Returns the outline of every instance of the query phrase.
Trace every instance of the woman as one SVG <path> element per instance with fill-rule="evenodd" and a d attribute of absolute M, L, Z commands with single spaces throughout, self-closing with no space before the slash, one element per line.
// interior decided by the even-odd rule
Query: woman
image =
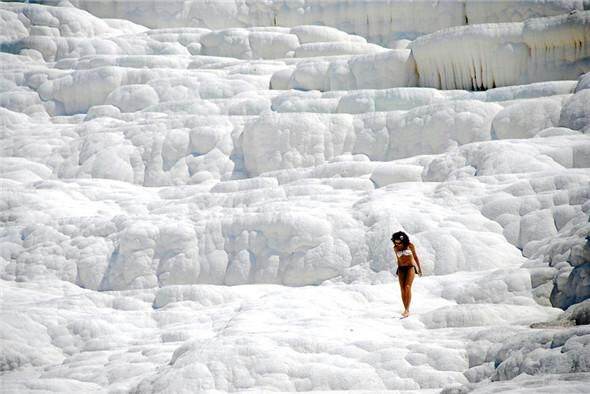
<path fill-rule="evenodd" d="M 422 277 L 422 271 L 420 263 L 416 253 L 414 245 L 410 241 L 406 233 L 400 231 L 393 234 L 391 239 L 394 244 L 393 250 L 396 257 L 398 267 L 396 272 L 398 276 L 403 304 L 405 309 L 401 316 L 404 318 L 408 317 L 410 312 L 409 310 L 411 299 L 411 287 L 415 273 Z"/>

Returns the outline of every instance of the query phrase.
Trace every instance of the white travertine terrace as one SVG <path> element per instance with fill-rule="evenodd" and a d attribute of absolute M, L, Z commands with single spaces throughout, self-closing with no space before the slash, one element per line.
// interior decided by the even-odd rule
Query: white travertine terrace
<path fill-rule="evenodd" d="M 589 287 L 590 263 L 590 112 L 589 13 L 578 0 L 465 1 L 329 0 L 207 0 L 135 1 L 47 0 L 44 4 L 0 3 L 0 329 L 0 386 L 2 392 L 132 392 L 139 393 L 308 392 L 515 393 L 557 392 L 586 393 L 590 379 Z M 397 229 L 407 231 L 416 247 L 426 275 L 414 281 L 411 316 L 400 320 L 401 304 L 390 237 Z"/>

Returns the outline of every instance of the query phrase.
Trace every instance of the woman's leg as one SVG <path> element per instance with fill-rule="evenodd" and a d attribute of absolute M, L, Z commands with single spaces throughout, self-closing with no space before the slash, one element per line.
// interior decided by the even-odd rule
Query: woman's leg
<path fill-rule="evenodd" d="M 398 277 L 400 288 L 401 296 L 404 307 L 404 311 L 401 315 L 406 316 L 406 312 L 407 310 L 406 305 L 407 305 L 405 288 L 408 280 L 408 275 L 409 271 L 407 269 L 400 267 L 399 270 Z"/>
<path fill-rule="evenodd" d="M 404 306 L 405 310 L 404 311 L 403 316 L 409 316 L 409 311 L 411 300 L 411 286 L 413 282 L 414 278 L 414 269 L 408 269 L 404 271 L 403 279 L 400 274 L 400 286 L 402 295 L 402 299 Z"/>
<path fill-rule="evenodd" d="M 410 307 L 412 295 L 411 294 L 411 287 L 415 276 L 415 272 L 413 268 L 408 270 L 408 275 L 405 284 L 404 288 L 406 295 L 405 300 L 406 298 L 406 304 L 404 305 L 408 316 L 409 314 Z"/>

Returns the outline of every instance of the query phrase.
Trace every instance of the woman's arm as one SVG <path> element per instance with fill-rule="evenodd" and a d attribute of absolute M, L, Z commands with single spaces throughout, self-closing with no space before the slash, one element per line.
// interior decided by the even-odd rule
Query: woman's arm
<path fill-rule="evenodd" d="M 421 277 L 423 275 L 422 270 L 420 262 L 416 253 L 415 248 L 413 244 L 410 244 L 409 247 L 412 252 L 413 256 L 418 268 L 418 273 Z"/>

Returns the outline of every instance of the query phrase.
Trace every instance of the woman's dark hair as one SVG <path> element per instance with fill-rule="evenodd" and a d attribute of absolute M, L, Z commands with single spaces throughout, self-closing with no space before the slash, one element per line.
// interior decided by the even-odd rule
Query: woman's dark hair
<path fill-rule="evenodd" d="M 391 238 L 391 241 L 395 243 L 395 241 L 401 241 L 402 244 L 404 248 L 409 247 L 407 246 L 411 243 L 407 234 L 401 231 L 398 231 L 393 234 Z"/>

